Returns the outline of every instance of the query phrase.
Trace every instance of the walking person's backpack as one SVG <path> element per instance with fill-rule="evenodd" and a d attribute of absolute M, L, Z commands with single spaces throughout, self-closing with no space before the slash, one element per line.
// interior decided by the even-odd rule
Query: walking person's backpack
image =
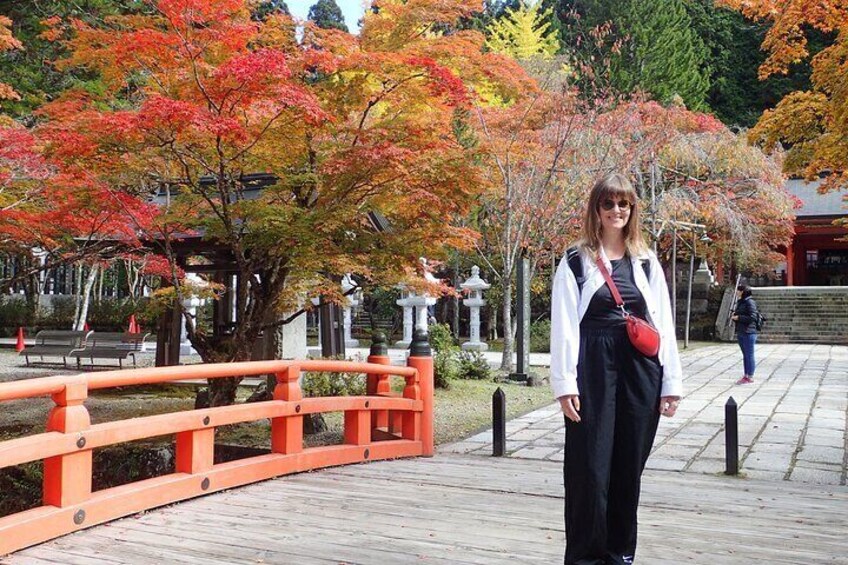
<path fill-rule="evenodd" d="M 766 323 L 768 319 L 758 310 L 757 310 L 751 314 L 755 325 L 755 327 L 758 332 L 762 331 L 762 330 Z"/>

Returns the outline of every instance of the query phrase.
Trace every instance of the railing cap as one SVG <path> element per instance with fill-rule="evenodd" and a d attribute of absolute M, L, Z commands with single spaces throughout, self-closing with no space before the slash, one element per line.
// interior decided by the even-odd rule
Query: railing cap
<path fill-rule="evenodd" d="M 413 335 L 413 339 L 410 345 L 410 356 L 419 357 L 430 357 L 432 354 L 429 341 L 429 336 L 426 330 L 422 328 L 416 328 Z"/>
<path fill-rule="evenodd" d="M 388 355 L 387 338 L 384 332 L 380 331 L 375 331 L 372 335 L 372 342 L 370 350 L 370 355 L 375 356 L 384 356 Z"/>

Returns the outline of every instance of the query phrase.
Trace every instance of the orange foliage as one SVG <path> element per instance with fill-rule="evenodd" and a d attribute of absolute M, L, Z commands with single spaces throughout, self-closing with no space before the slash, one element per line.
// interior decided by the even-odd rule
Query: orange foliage
<path fill-rule="evenodd" d="M 483 37 L 474 31 L 441 36 L 433 28 L 467 14 L 475 6 L 467 0 L 415 0 L 381 3 L 379 14 L 366 13 L 360 37 L 307 25 L 298 44 L 291 19 L 277 14 L 261 22 L 252 21 L 244 0 L 157 0 L 151 14 L 114 17 L 98 28 L 78 21 L 50 21 L 45 37 L 62 42 L 68 55 L 56 64 L 62 68 L 83 67 L 100 75 L 107 89 L 102 96 L 69 92 L 42 108 L 35 134 L 46 158 L 61 173 L 52 180 L 57 190 L 78 191 L 101 206 L 110 201 L 124 209 L 124 222 L 148 241 L 166 242 L 193 230 L 230 252 L 250 298 L 238 301 L 240 323 L 227 358 L 247 358 L 272 309 L 291 310 L 309 293 L 334 286 L 343 273 L 355 273 L 366 283 L 394 283 L 407 277 L 421 255 L 436 257 L 446 249 L 470 245 L 474 233 L 447 220 L 466 213 L 486 182 L 472 150 L 460 144 L 454 132 L 454 114 L 484 95 L 507 99 L 518 95 L 530 83 L 516 63 L 483 51 Z M 222 359 L 211 341 L 192 327 L 188 335 L 205 359 Z M 167 205 L 154 213 L 145 205 L 151 191 L 169 186 Z M 258 193 L 242 180 L 256 172 L 278 179 Z M 366 213 L 379 212 L 392 223 L 390 232 L 374 233 Z M 130 237 L 104 225 L 104 233 Z M 66 185 L 58 180 L 63 174 L 74 181 Z"/>
<path fill-rule="evenodd" d="M 0 16 L 0 53 L 10 50 L 22 48 L 21 43 L 13 37 L 10 28 L 13 22 L 5 16 Z M 19 96 L 10 86 L 4 83 L 0 82 L 0 100 L 7 99 L 18 100 Z"/>
<path fill-rule="evenodd" d="M 830 174 L 821 187 L 823 191 L 848 187 L 848 82 L 848 5 L 844 2 L 823 2 L 812 0 L 720 0 L 725 5 L 738 10 L 750 18 L 768 21 L 772 24 L 761 47 L 770 54 L 759 70 L 761 80 L 775 73 L 786 73 L 791 65 L 799 62 L 809 55 L 805 30 L 811 28 L 836 35 L 833 43 L 819 53 L 812 61 L 813 72 L 811 78 L 813 88 L 812 92 L 796 92 L 788 95 L 772 110 L 766 111 L 750 134 L 750 139 L 771 150 L 779 142 L 789 146 L 785 169 L 787 173 L 801 175 L 811 180 L 823 173 Z"/>

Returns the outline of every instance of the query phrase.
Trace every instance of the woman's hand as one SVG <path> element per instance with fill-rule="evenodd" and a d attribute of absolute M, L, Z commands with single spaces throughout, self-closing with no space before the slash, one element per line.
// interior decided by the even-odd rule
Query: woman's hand
<path fill-rule="evenodd" d="M 730 318 L 734 321 L 737 321 L 739 317 L 738 315 L 734 315 Z"/>
<path fill-rule="evenodd" d="M 558 399 L 560 403 L 563 414 L 573 422 L 578 423 L 582 420 L 579 415 L 580 407 L 579 395 L 565 395 Z"/>
<path fill-rule="evenodd" d="M 679 404 L 680 400 L 680 396 L 666 396 L 661 398 L 659 406 L 659 411 L 662 416 L 669 417 L 673 417 L 675 414 Z"/>

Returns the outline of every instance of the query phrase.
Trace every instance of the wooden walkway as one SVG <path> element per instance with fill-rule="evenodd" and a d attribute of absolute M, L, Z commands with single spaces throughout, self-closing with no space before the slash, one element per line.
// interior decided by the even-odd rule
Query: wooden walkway
<path fill-rule="evenodd" d="M 445 454 L 431 459 L 388 461 L 330 469 L 284 477 L 204 497 L 92 528 L 0 559 L 3 564 L 225 564 L 242 563 L 305 564 L 465 563 L 490 564 L 561 563 L 563 543 L 561 463 Z M 800 485 L 787 482 L 736 479 L 689 473 L 650 471 L 645 475 L 638 561 L 644 563 L 746 564 L 751 563 L 848 563 L 848 487 Z"/>

